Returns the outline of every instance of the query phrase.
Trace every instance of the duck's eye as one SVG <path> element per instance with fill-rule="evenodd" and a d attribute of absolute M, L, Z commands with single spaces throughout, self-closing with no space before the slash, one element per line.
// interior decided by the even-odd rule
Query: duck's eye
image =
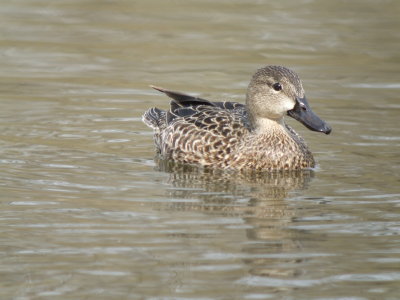
<path fill-rule="evenodd" d="M 282 90 L 282 86 L 278 81 L 276 84 L 275 82 L 272 86 L 275 91 L 281 91 Z"/>

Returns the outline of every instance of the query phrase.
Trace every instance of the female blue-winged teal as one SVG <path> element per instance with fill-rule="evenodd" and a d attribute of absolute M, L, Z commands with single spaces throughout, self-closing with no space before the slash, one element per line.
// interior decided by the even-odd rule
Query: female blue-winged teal
<path fill-rule="evenodd" d="M 311 168 L 315 166 L 314 158 L 303 139 L 290 127 L 284 121 L 284 116 L 288 115 L 299 121 L 311 130 L 328 134 L 332 131 L 330 126 L 313 113 L 306 99 L 302 84 L 297 74 L 291 70 L 281 66 L 268 66 L 258 70 L 252 78 L 247 90 L 246 105 L 234 102 L 213 102 L 181 93 L 170 91 L 156 87 L 152 87 L 172 98 L 169 111 L 164 111 L 154 107 L 145 112 L 142 119 L 148 126 L 154 129 L 154 138 L 157 151 L 163 159 L 171 159 L 177 162 L 227 169 L 274 170 L 289 170 Z"/>

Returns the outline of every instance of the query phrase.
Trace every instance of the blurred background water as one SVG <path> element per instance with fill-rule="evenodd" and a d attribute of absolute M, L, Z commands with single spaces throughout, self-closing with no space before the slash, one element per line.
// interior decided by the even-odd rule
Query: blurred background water
<path fill-rule="evenodd" d="M 399 181 L 400 3 L 394 0 L 364 1 L 285 0 L 281 1 L 195 1 L 17 0 L 3 2 L 0 8 L 0 223 L 0 299 L 400 299 L 400 196 Z M 274 175 L 248 178 L 198 170 L 175 170 L 154 162 L 153 132 L 141 122 L 141 114 L 150 107 L 168 108 L 168 99 L 147 86 L 153 84 L 215 100 L 228 99 L 242 102 L 249 79 L 256 69 L 268 64 L 286 65 L 299 73 L 313 109 L 334 128 L 330 136 L 311 132 L 293 120 L 287 120 L 307 141 L 320 165 L 314 172 L 301 172 L 290 176 Z"/>

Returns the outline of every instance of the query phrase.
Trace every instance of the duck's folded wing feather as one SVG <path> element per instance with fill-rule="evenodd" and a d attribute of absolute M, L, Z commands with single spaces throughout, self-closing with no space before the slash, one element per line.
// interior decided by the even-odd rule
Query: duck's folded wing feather
<path fill-rule="evenodd" d="M 201 105 L 205 105 L 216 106 L 213 104 L 214 103 L 207 100 L 189 95 L 179 92 L 172 91 L 164 89 L 164 88 L 153 86 L 151 86 L 152 88 L 161 92 L 165 94 L 169 97 L 173 99 L 175 101 L 171 101 L 178 107 L 188 107 Z"/>
<path fill-rule="evenodd" d="M 212 102 L 204 99 L 179 92 L 171 91 L 160 87 L 152 86 L 151 87 L 165 94 L 169 97 L 173 99 L 170 105 L 170 109 L 167 113 L 167 123 L 171 122 L 178 117 L 182 117 L 183 118 L 191 116 L 202 111 L 204 112 L 204 106 L 208 107 L 207 111 L 215 109 L 216 111 L 223 110 L 237 110 L 244 111 L 246 107 L 242 104 L 237 102 L 222 101 L 224 102 Z"/>

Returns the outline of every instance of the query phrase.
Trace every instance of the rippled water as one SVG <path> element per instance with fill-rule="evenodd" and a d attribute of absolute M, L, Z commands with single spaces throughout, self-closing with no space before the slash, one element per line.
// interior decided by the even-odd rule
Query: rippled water
<path fill-rule="evenodd" d="M 400 160 L 399 99 L 400 83 L 399 20 L 400 4 L 396 1 L 253 1 L 47 1 L 18 1 L 2 3 L 0 10 L 0 102 L 0 223 L 0 299 L 351 299 L 398 299 L 400 292 Z M 281 64 L 291 67 L 300 74 L 313 109 L 334 127 L 330 136 L 307 131 L 301 124 L 288 120 L 307 140 L 320 164 L 315 171 L 254 176 L 250 177 L 221 172 L 207 172 L 192 168 L 178 169 L 155 162 L 151 130 L 141 123 L 141 115 L 149 107 L 167 108 L 166 97 L 150 89 L 150 83 L 216 100 L 220 98 L 242 101 L 249 78 L 256 69 L 267 64 Z"/>

